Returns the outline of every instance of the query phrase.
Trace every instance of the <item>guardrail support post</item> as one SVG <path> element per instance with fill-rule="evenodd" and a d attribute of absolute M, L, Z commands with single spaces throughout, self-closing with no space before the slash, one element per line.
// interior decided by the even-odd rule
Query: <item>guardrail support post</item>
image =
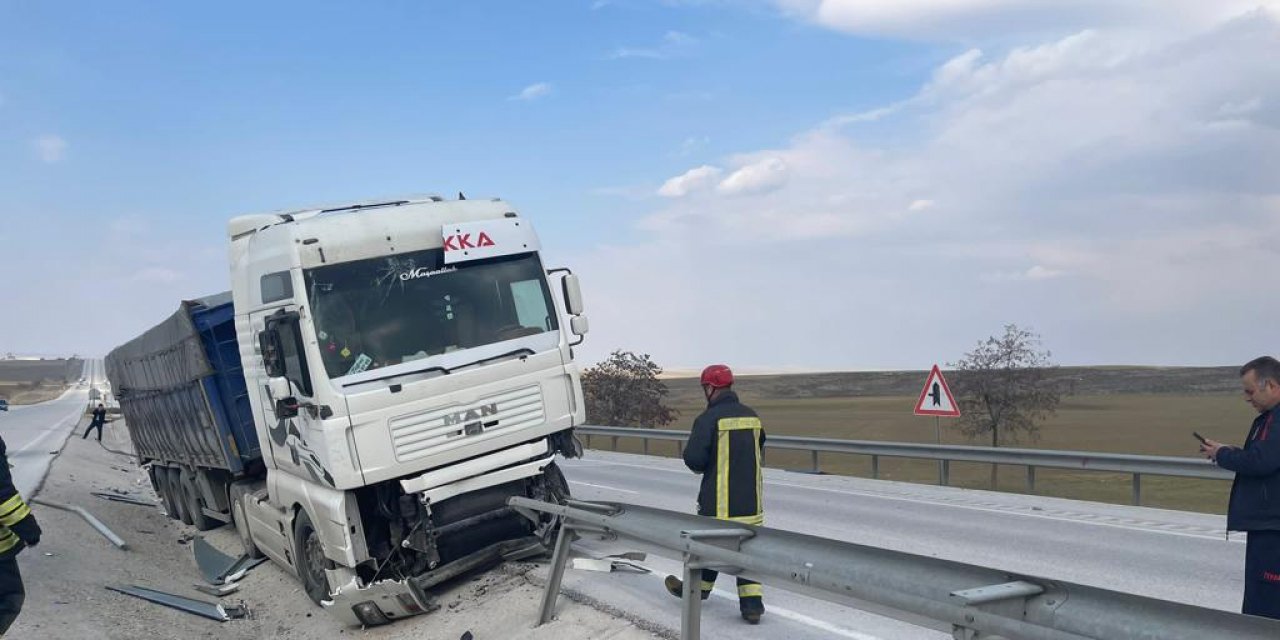
<path fill-rule="evenodd" d="M 611 450 L 617 451 L 618 445 L 618 436 L 611 436 Z"/>
<path fill-rule="evenodd" d="M 879 455 L 871 455 L 872 477 L 874 480 L 879 478 Z"/>
<path fill-rule="evenodd" d="M 677 457 L 683 458 L 684 441 L 678 440 L 676 442 L 677 453 Z"/>
<path fill-rule="evenodd" d="M 949 476 L 950 460 L 941 460 L 940 484 L 943 486 L 949 486 Z"/>
<path fill-rule="evenodd" d="M 819 461 L 819 453 L 816 449 L 811 451 L 812 470 L 815 474 L 820 472 Z"/>
<path fill-rule="evenodd" d="M 1132 479 L 1132 495 L 1133 505 L 1137 506 L 1141 506 L 1141 474 L 1137 473 L 1134 473 Z"/>
<path fill-rule="evenodd" d="M 1032 465 L 1027 465 L 1027 485 L 1028 493 L 1034 494 L 1035 490 L 1036 468 Z"/>
<path fill-rule="evenodd" d="M 684 568 L 682 601 L 681 640 L 700 640 L 701 592 L 702 572 L 700 568 L 695 568 L 696 562 L 692 556 L 686 556 Z"/>
<path fill-rule="evenodd" d="M 642 438 L 642 449 L 643 455 L 649 456 L 649 442 L 648 438 Z"/>
<path fill-rule="evenodd" d="M 569 556 L 570 548 L 573 532 L 568 523 L 564 522 L 558 535 L 554 550 L 546 587 L 544 593 L 539 616 L 538 626 L 549 622 L 553 616 L 555 606 L 559 593 L 563 576 Z"/>

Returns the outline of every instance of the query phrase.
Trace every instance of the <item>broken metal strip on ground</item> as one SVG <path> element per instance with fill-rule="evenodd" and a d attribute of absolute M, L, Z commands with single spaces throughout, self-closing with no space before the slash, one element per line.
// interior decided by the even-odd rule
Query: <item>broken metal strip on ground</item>
<path fill-rule="evenodd" d="M 229 571 L 225 575 L 220 578 L 224 584 L 234 582 L 239 580 L 250 570 L 267 561 L 266 557 L 254 559 L 250 559 L 247 555 L 243 555 Z"/>
<path fill-rule="evenodd" d="M 228 621 L 230 618 L 221 605 L 188 598 L 135 585 L 131 586 L 108 586 L 107 589 L 135 597 L 217 621 L 222 622 Z"/>
<path fill-rule="evenodd" d="M 192 547 L 195 561 L 205 581 L 213 585 L 222 584 L 226 575 L 231 572 L 240 561 L 240 559 L 225 554 L 210 545 L 203 536 L 195 537 Z"/>
<path fill-rule="evenodd" d="M 92 495 L 106 500 L 120 502 L 142 506 L 156 507 L 159 504 L 156 502 L 130 496 L 103 492 L 91 492 Z"/>
<path fill-rule="evenodd" d="M 127 543 L 112 531 L 104 524 L 86 510 L 78 506 L 49 501 L 41 498 L 35 498 L 30 502 L 37 504 L 61 510 L 73 512 L 79 515 L 118 548 L 123 549 L 128 549 Z"/>

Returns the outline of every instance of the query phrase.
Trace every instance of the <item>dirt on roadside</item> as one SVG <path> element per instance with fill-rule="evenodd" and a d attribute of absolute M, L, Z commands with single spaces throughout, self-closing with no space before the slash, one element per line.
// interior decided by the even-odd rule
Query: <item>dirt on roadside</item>
<path fill-rule="evenodd" d="M 130 456 L 107 451 L 131 451 L 123 420 L 106 425 L 102 444 L 73 435 L 55 461 L 38 497 L 86 508 L 129 544 L 129 550 L 117 549 L 75 514 L 32 504 L 44 532 L 40 546 L 21 552 L 19 560 L 27 592 L 24 610 L 5 638 L 20 640 L 104 639 L 108 640 L 163 639 L 337 638 L 457 640 L 469 631 L 475 640 L 517 639 L 576 640 L 599 639 L 635 640 L 659 637 L 597 609 L 561 597 L 556 620 L 540 628 L 533 627 L 542 591 L 528 575 L 531 564 L 509 564 L 479 575 L 466 578 L 435 594 L 440 608 L 435 612 L 374 629 L 344 628 L 308 600 L 292 574 L 268 561 L 242 578 L 240 591 L 220 600 L 225 604 L 246 603 L 254 618 L 219 623 L 107 590 L 106 585 L 138 585 L 207 601 L 217 600 L 191 588 L 202 580 L 193 558 L 191 539 L 200 532 L 165 516 L 162 509 L 109 501 L 91 495 L 92 491 L 121 493 L 154 501 L 155 495 L 143 472 Z M 240 554 L 238 538 L 229 526 L 203 534 L 212 545 L 230 554 Z"/>

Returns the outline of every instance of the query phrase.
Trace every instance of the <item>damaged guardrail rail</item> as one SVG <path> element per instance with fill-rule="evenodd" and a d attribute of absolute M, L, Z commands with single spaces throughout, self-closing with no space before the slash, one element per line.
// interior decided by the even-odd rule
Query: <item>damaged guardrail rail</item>
<path fill-rule="evenodd" d="M 950 633 L 958 640 L 1001 638 L 1016 640 L 1199 640 L 1230 637 L 1235 640 L 1273 640 L 1280 637 L 1280 621 L 1144 597 L 1055 580 L 789 532 L 627 504 L 571 501 L 562 506 L 519 497 L 508 500 L 514 509 L 560 516 L 562 523 L 539 616 L 539 625 L 552 619 L 574 533 L 626 538 L 682 553 L 684 560 L 684 595 L 682 603 L 682 639 L 697 640 L 700 636 L 700 569 L 708 568 Z"/>
<path fill-rule="evenodd" d="M 1200 458 L 1158 456 L 1017 448 L 887 442 L 769 435 L 766 450 L 787 450 L 810 452 L 812 471 L 819 472 L 819 452 L 871 456 L 872 478 L 879 478 L 879 457 L 913 458 L 939 461 L 939 484 L 948 485 L 950 462 L 972 462 L 1027 467 L 1027 491 L 1035 493 L 1036 468 L 1127 473 L 1132 475 L 1132 503 L 1141 505 L 1142 475 L 1154 475 L 1215 480 L 1231 480 L 1235 475 Z M 688 432 L 684 431 L 602 426 L 584 426 L 576 428 L 576 433 L 587 438 L 588 448 L 592 436 L 611 437 L 613 449 L 617 448 L 617 438 L 637 438 L 642 440 L 644 454 L 648 453 L 648 440 L 674 441 L 681 450 L 688 438 Z"/>

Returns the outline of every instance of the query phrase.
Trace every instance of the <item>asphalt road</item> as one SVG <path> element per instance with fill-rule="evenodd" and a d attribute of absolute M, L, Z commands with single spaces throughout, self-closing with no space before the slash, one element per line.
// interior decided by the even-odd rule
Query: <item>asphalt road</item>
<path fill-rule="evenodd" d="M 87 384 L 74 386 L 57 399 L 39 404 L 11 406 L 8 412 L 0 412 L 0 435 L 5 441 L 9 463 L 13 465 L 11 472 L 20 493 L 26 497 L 30 497 L 46 475 L 53 457 L 83 414 L 87 405 L 91 385 L 105 381 L 101 360 L 86 360 L 84 375 Z"/>
<path fill-rule="evenodd" d="M 1040 497 L 766 470 L 766 526 L 991 567 L 1238 612 L 1242 587 L 1244 535 L 1224 536 L 1224 517 Z M 754 638 L 890 640 L 943 639 L 950 635 L 804 597 L 766 586 L 766 616 L 761 626 L 751 628 L 737 619 L 736 593 L 731 577 L 722 577 L 710 606 L 704 608 L 703 637 L 739 640 Z M 575 498 L 618 501 L 692 512 L 697 480 L 678 460 L 592 451 L 583 459 L 563 464 Z M 679 630 L 679 602 L 661 590 L 661 577 L 679 571 L 678 556 L 626 542 L 583 541 L 577 545 L 583 553 L 603 555 L 631 549 L 649 551 L 653 575 L 567 571 L 566 585 L 638 617 Z"/>

